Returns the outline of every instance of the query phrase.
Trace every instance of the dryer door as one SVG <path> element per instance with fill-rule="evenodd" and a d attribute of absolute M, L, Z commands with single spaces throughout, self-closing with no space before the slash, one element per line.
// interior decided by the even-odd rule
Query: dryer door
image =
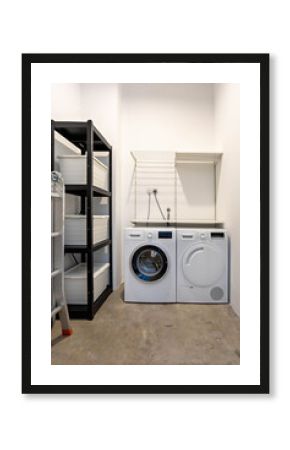
<path fill-rule="evenodd" d="M 167 258 L 164 252 L 159 247 L 152 245 L 144 245 L 136 250 L 133 255 L 131 263 L 134 272 L 138 278 L 146 282 L 152 282 L 161 279 L 165 274 L 167 270 L 168 264 Z"/>
<path fill-rule="evenodd" d="M 182 264 L 183 274 L 186 279 L 192 286 L 201 287 L 208 287 L 216 284 L 223 274 L 225 267 L 225 260 L 223 252 L 218 248 L 207 244 L 199 243 L 190 247 L 184 254 Z"/>

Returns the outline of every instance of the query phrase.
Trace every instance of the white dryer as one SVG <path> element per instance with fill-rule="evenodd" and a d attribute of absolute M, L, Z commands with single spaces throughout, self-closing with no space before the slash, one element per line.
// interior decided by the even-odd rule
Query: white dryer
<path fill-rule="evenodd" d="M 177 302 L 184 303 L 209 303 L 213 304 L 222 303 L 226 303 L 229 301 L 228 288 L 228 237 L 225 229 L 186 229 L 177 229 Z"/>
<path fill-rule="evenodd" d="M 125 257 L 125 277 L 124 300 L 128 302 L 159 303 L 176 303 L 176 230 L 172 228 L 146 228 L 129 228 L 125 229 L 125 245 L 124 249 Z"/>

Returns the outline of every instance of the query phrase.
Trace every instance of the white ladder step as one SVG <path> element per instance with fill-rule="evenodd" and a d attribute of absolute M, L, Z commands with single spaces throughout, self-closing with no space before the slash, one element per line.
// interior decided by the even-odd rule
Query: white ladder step
<path fill-rule="evenodd" d="M 52 232 L 51 235 L 52 239 L 54 237 L 61 236 L 62 234 L 62 232 Z"/>
<path fill-rule="evenodd" d="M 51 317 L 55 316 L 56 314 L 62 310 L 63 306 L 61 305 L 62 306 L 58 306 L 54 308 L 51 312 Z"/>
<path fill-rule="evenodd" d="M 51 272 L 51 276 L 52 278 L 60 274 L 61 274 L 61 270 L 60 269 L 56 269 L 58 270 L 53 270 L 55 271 Z"/>
<path fill-rule="evenodd" d="M 62 176 L 57 172 L 53 171 L 51 174 L 51 214 L 52 218 L 51 227 L 51 251 L 52 255 L 51 280 L 51 298 L 52 302 L 51 309 L 51 326 L 53 326 L 57 313 L 59 316 L 63 336 L 70 336 L 72 332 L 64 291 L 64 260 L 63 256 L 64 238 L 64 209 L 65 191 Z"/>

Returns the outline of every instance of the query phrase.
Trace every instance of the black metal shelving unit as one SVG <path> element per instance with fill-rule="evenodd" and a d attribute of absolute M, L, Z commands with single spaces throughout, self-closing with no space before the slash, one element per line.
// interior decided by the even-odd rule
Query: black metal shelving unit
<path fill-rule="evenodd" d="M 68 305 L 69 312 L 71 318 L 81 318 L 92 320 L 97 311 L 107 298 L 112 291 L 112 188 L 112 147 L 96 128 L 91 120 L 84 122 L 58 121 L 51 120 L 51 170 L 54 170 L 55 154 L 55 139 L 54 132 L 56 131 L 77 147 L 82 155 L 87 155 L 87 185 L 65 185 L 65 192 L 81 197 L 81 214 L 86 214 L 87 228 L 87 245 L 75 246 L 65 246 L 64 253 L 79 253 L 83 262 L 87 261 L 87 293 L 88 303 L 85 305 Z M 109 238 L 96 244 L 93 243 L 93 197 L 107 197 L 109 210 Z M 110 267 L 109 272 L 109 284 L 98 298 L 94 300 L 94 286 L 93 279 L 94 257 L 94 252 L 106 246 L 110 247 L 109 248 Z M 95 152 L 108 152 L 108 172 L 109 178 L 108 182 L 109 190 L 107 191 L 92 185 L 93 173 L 93 169 L 92 158 Z"/>

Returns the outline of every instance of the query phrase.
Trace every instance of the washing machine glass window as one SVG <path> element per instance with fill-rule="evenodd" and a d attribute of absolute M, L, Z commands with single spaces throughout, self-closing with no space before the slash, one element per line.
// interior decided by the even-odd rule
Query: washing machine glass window
<path fill-rule="evenodd" d="M 145 245 L 136 250 L 133 256 L 132 261 L 132 267 L 134 272 L 138 278 L 146 282 L 150 282 L 158 280 L 163 277 L 167 270 L 168 264 L 167 258 L 164 252 L 159 247 L 151 245 Z"/>

